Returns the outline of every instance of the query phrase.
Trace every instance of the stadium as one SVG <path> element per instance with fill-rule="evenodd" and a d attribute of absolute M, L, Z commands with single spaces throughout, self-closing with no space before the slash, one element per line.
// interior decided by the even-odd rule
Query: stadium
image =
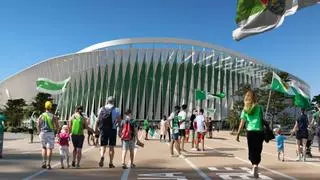
<path fill-rule="evenodd" d="M 123 110 L 128 108 L 132 109 L 134 117 L 138 119 L 148 118 L 153 119 L 160 119 L 163 114 L 169 114 L 175 105 L 187 104 L 189 109 L 196 107 L 217 109 L 213 116 L 215 120 L 221 120 L 226 118 L 228 111 L 232 106 L 234 94 L 242 84 L 248 83 L 257 88 L 261 84 L 262 78 L 269 71 L 280 72 L 280 70 L 257 60 L 227 49 L 207 43 L 190 40 L 170 38 L 133 38 L 131 39 L 119 39 L 96 44 L 83 49 L 78 52 L 48 59 L 32 66 L 2 81 L 0 85 L 0 102 L 3 106 L 8 99 L 24 98 L 28 102 L 37 94 L 36 87 L 36 81 L 39 77 L 48 78 L 59 82 L 71 76 L 66 92 L 55 97 L 55 101 L 58 105 L 59 114 L 62 119 L 66 119 L 74 110 L 76 105 L 83 105 L 87 114 L 96 113 L 99 108 L 105 104 L 106 97 L 113 95 L 116 99 L 116 105 Z M 194 93 L 197 88 L 212 93 L 224 92 L 227 96 L 220 100 L 196 101 Z M 290 78 L 295 81 L 306 94 L 311 94 L 309 85 L 297 77 L 290 74 Z"/>

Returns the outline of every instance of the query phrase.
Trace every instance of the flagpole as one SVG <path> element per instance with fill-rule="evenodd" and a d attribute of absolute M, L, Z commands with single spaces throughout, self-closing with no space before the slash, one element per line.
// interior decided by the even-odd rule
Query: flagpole
<path fill-rule="evenodd" d="M 270 88 L 269 95 L 267 104 L 266 111 L 264 117 L 266 119 L 269 108 L 271 96 L 272 95 L 272 91 Z"/>

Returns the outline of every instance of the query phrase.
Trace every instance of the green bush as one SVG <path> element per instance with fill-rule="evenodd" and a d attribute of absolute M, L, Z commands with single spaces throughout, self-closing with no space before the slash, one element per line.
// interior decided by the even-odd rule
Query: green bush
<path fill-rule="evenodd" d="M 11 127 L 7 127 L 7 132 L 13 132 L 13 127 L 9 126 Z"/>

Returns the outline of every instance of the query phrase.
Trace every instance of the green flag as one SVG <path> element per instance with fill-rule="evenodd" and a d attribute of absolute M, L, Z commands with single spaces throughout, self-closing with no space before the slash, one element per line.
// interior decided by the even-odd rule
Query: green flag
<path fill-rule="evenodd" d="M 293 96 L 296 94 L 294 93 L 290 90 L 289 85 L 285 82 L 274 72 L 273 71 L 273 76 L 271 85 L 271 89 L 278 92 Z"/>
<path fill-rule="evenodd" d="M 200 90 L 196 90 L 195 94 L 196 98 L 196 100 L 208 100 L 218 98 L 216 99 L 221 99 L 225 97 L 225 93 L 221 92 L 222 93 L 211 94 L 205 91 Z"/>
<path fill-rule="evenodd" d="M 300 89 L 297 85 L 293 84 L 290 87 L 293 91 L 295 94 L 294 98 L 293 96 L 294 104 L 296 106 L 302 108 L 309 108 L 311 106 L 310 97 L 303 92 L 304 91 Z"/>
<path fill-rule="evenodd" d="M 71 78 L 70 77 L 62 81 L 58 82 L 50 80 L 51 79 L 43 78 L 38 78 L 38 80 L 36 82 L 37 90 L 41 92 L 55 95 L 58 94 L 64 93 L 66 89 L 66 87 Z"/>
<path fill-rule="evenodd" d="M 237 0 L 237 6 L 236 21 L 238 28 L 233 31 L 233 38 L 236 40 L 240 40 L 249 36 L 265 32 L 281 26 L 284 21 L 285 17 L 292 15 L 302 8 L 318 4 L 320 0 Z"/>

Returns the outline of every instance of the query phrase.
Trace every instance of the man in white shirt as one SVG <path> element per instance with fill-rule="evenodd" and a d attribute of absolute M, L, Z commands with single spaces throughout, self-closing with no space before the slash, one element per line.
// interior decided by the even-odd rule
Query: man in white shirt
<path fill-rule="evenodd" d="M 174 144 L 177 151 L 178 151 L 179 157 L 184 157 L 181 154 L 180 148 L 179 133 L 179 120 L 178 115 L 180 110 L 180 106 L 175 106 L 174 111 L 175 112 L 172 112 L 168 119 L 168 123 L 169 121 L 172 136 L 172 140 L 170 144 L 170 152 L 172 157 L 174 156 L 174 152 L 173 150 Z"/>
<path fill-rule="evenodd" d="M 196 147 L 199 152 L 199 143 L 201 140 L 202 147 L 202 151 L 204 151 L 204 139 L 207 127 L 206 128 L 205 118 L 203 114 L 204 114 L 204 110 L 200 108 L 199 115 L 197 115 L 196 120 L 195 118 L 197 129 L 196 127 L 197 139 Z"/>
<path fill-rule="evenodd" d="M 186 114 L 187 105 L 182 105 L 182 111 L 180 111 L 178 115 L 179 121 L 179 133 L 181 146 L 181 150 L 184 151 L 185 151 L 184 148 L 185 139 L 186 131 L 185 132 L 186 124 L 186 120 L 187 112 Z"/>

